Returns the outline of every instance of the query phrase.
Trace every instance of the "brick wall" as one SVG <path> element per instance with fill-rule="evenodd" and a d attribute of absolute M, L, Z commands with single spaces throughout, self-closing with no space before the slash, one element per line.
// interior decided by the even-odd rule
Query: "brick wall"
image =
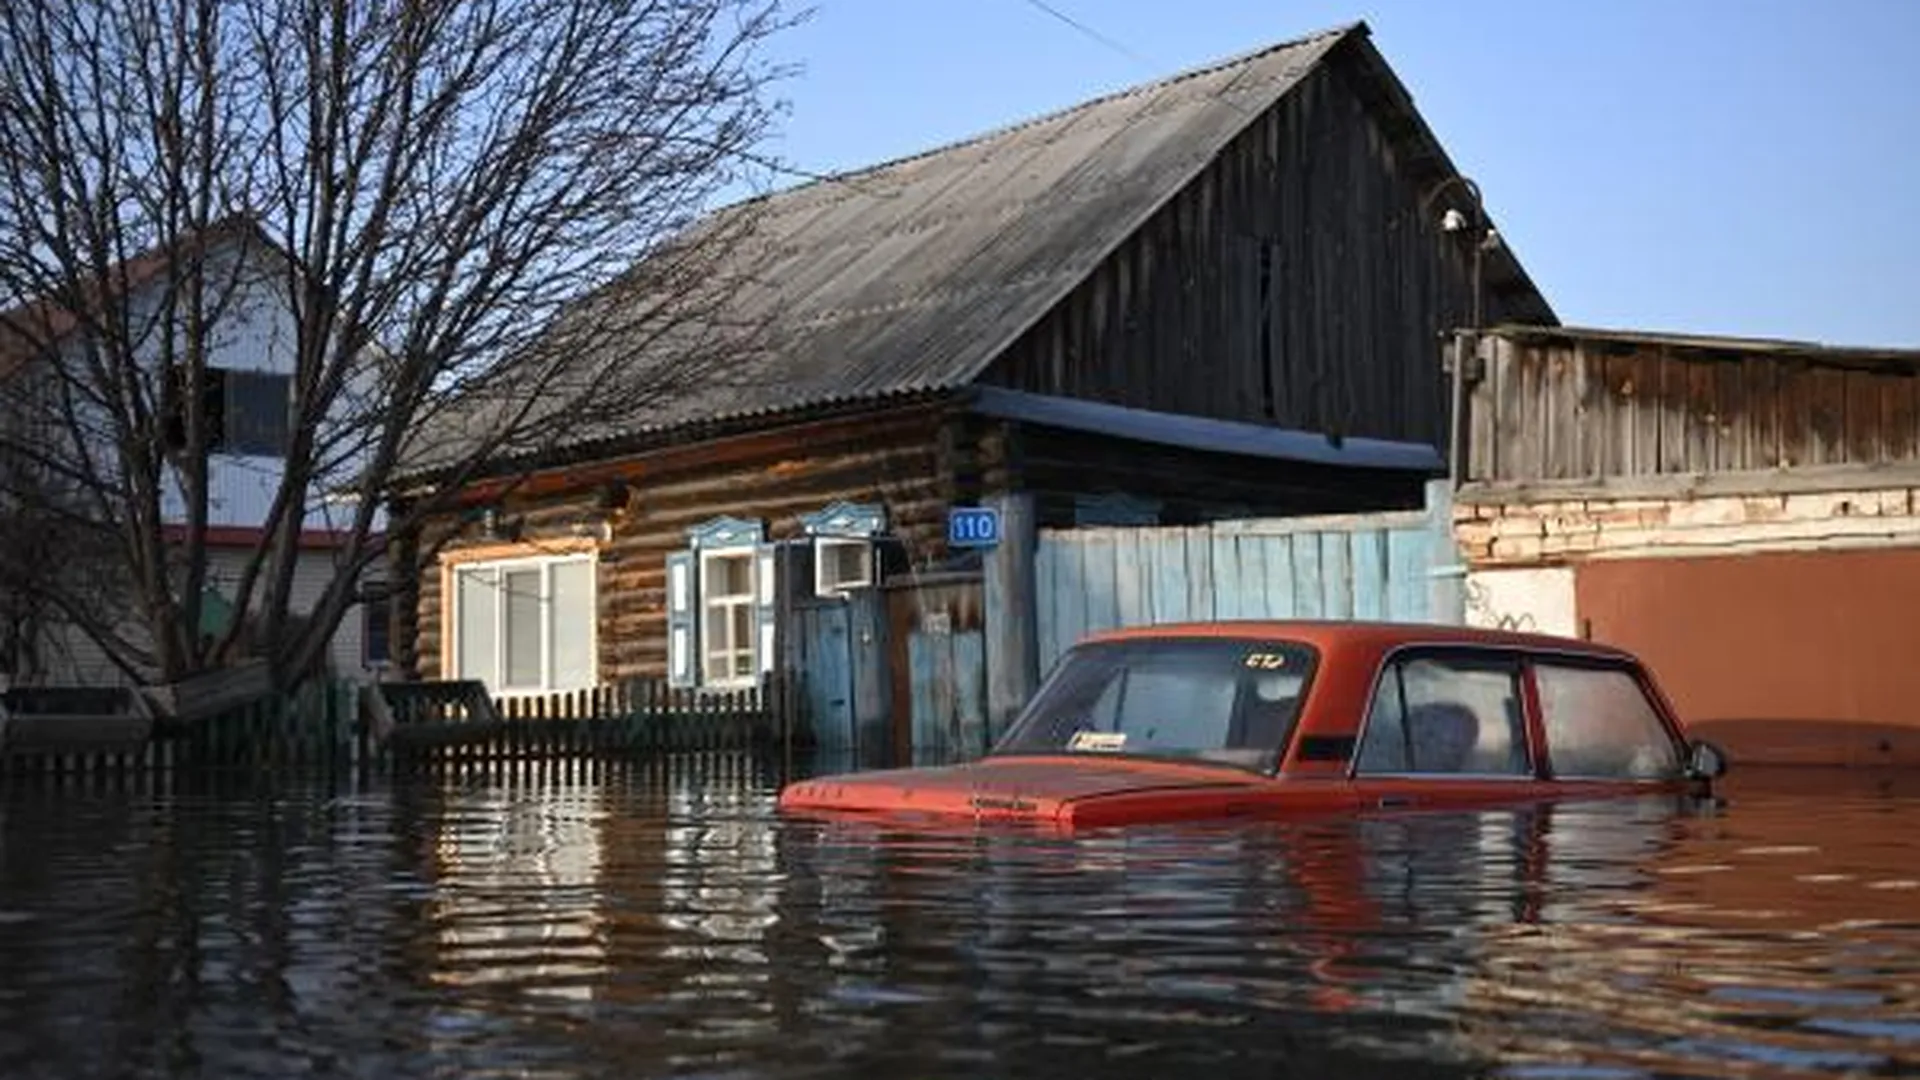
<path fill-rule="evenodd" d="M 1469 566 L 1520 566 L 1586 559 L 1696 553 L 1703 554 L 1860 547 L 1920 545 L 1920 488 L 1903 487 L 1873 490 L 1765 495 L 1734 495 L 1681 499 L 1623 499 L 1512 503 L 1460 503 L 1454 509 L 1455 537 Z"/>

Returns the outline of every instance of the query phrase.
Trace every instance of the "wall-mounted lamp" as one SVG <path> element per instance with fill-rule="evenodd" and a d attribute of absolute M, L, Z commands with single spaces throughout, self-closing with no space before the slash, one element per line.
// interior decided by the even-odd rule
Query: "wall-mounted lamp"
<path fill-rule="evenodd" d="M 1430 214 L 1443 193 L 1457 186 L 1467 194 L 1470 213 L 1451 205 L 1439 216 L 1438 225 L 1444 234 L 1463 238 L 1470 246 L 1471 331 L 1475 351 L 1483 323 L 1484 255 L 1501 247 L 1501 240 L 1486 213 L 1481 192 L 1476 182 L 1465 176 L 1455 174 L 1435 185 L 1422 200 L 1423 214 Z M 1451 365 L 1448 448 L 1449 474 L 1453 488 L 1458 488 L 1466 476 L 1466 426 L 1467 396 L 1465 372 L 1468 350 L 1463 343 L 1456 341 Z"/>

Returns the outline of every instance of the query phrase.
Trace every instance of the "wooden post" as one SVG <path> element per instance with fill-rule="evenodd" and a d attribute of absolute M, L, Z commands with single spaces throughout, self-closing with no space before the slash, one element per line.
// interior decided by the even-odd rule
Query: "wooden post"
<path fill-rule="evenodd" d="M 1451 480 L 1431 480 L 1424 486 L 1429 543 L 1428 622 L 1455 625 L 1464 623 L 1464 577 L 1466 566 L 1453 530 L 1453 488 Z"/>
<path fill-rule="evenodd" d="M 985 654 L 987 669 L 987 742 L 989 746 L 1001 736 L 1038 686 L 1038 664 L 1034 565 L 1037 545 L 1037 523 L 1033 495 L 1023 492 L 992 495 L 985 502 L 999 510 L 1001 519 L 1001 543 L 987 551 L 983 560 L 985 604 Z"/>
<path fill-rule="evenodd" d="M 892 695 L 888 667 L 888 623 L 886 598 L 877 587 L 851 591 L 847 603 L 847 633 L 849 645 L 853 749 L 859 762 L 877 764 L 885 760 L 892 751 L 890 710 Z"/>

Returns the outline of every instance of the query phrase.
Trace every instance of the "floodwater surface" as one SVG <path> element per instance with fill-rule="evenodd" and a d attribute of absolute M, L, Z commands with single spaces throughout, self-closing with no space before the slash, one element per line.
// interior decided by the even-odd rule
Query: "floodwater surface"
<path fill-rule="evenodd" d="M 35 790 L 0 795 L 0 1077 L 386 1077 L 1492 1076 L 1514 1078 L 1920 1075 L 1920 777 L 1910 774 L 1751 773 L 1730 778 L 1724 805 L 1654 799 L 1308 822 L 1141 828 L 1061 838 L 1003 829 L 916 832 L 782 822 L 771 810 L 777 777 L 747 761 L 685 767 L 513 774 L 213 792 Z"/>

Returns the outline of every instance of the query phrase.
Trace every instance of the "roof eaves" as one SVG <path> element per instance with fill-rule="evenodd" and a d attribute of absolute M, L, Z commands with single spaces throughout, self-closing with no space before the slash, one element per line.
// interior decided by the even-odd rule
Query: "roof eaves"
<path fill-rule="evenodd" d="M 475 482 L 575 463 L 629 455 L 673 444 L 727 436 L 767 422 L 794 422 L 815 417 L 876 408 L 894 408 L 936 402 L 959 388 L 931 381 L 921 385 L 869 393 L 834 393 L 794 399 L 779 406 L 753 407 L 698 415 L 663 423 L 633 425 L 616 433 L 563 441 L 535 449 L 488 457 L 483 468 L 468 481 Z M 444 464 L 394 469 L 385 486 L 394 492 L 436 485 L 454 466 Z"/>
<path fill-rule="evenodd" d="M 1487 328 L 1486 334 L 1522 340 L 1561 340 L 1646 345 L 1705 352 L 1824 358 L 1845 362 L 1920 365 L 1920 347 L 1846 346 L 1802 340 L 1563 325 L 1541 326 L 1528 324 L 1506 323 Z"/>
<path fill-rule="evenodd" d="M 1350 437 L 1337 442 L 1324 434 L 1245 422 L 1141 409 L 1083 399 L 1038 394 L 990 386 L 977 386 L 967 390 L 967 404 L 976 413 L 995 418 L 1211 453 L 1356 469 L 1398 471 L 1434 475 L 1444 471 L 1444 460 L 1430 444 Z"/>

